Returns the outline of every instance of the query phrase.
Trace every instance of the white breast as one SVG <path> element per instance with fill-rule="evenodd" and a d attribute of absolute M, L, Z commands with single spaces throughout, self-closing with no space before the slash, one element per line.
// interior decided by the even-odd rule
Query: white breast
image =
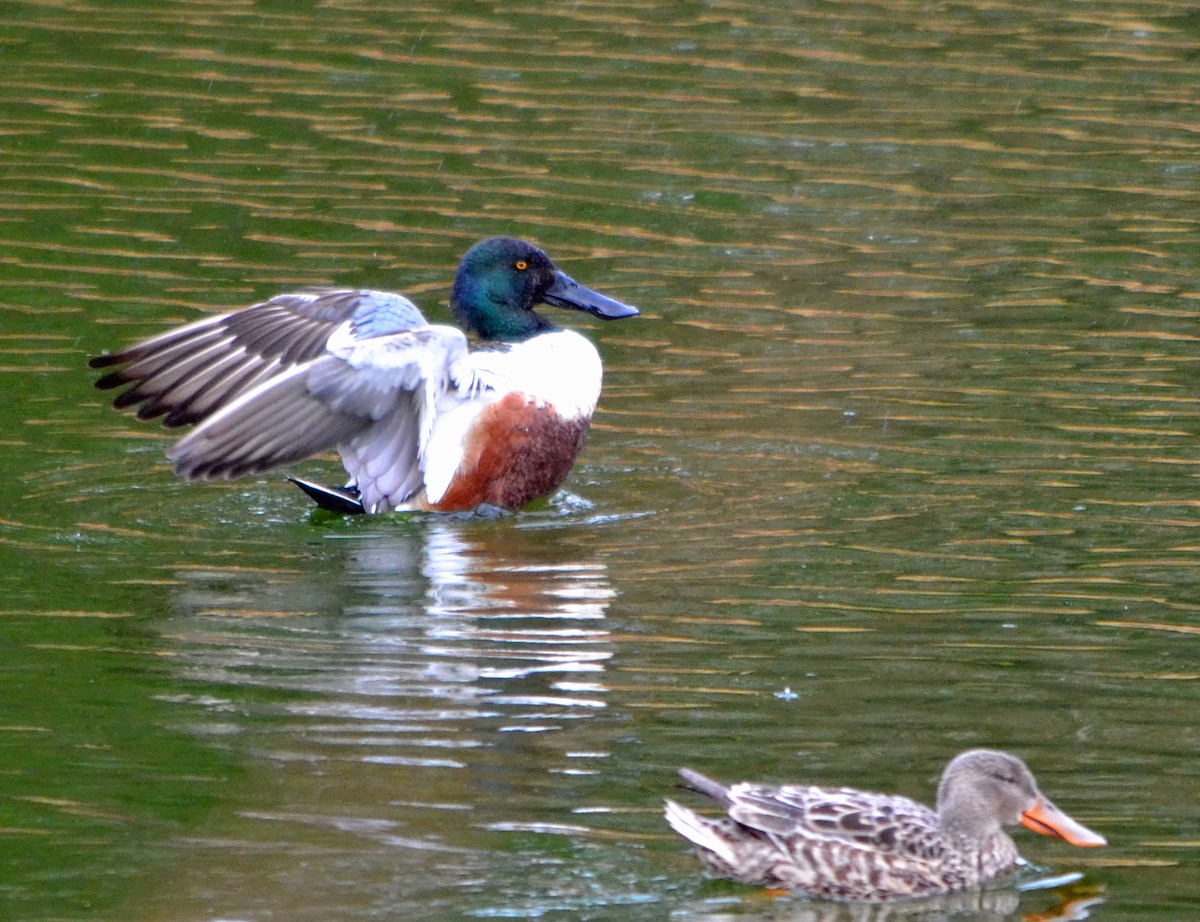
<path fill-rule="evenodd" d="M 466 400 L 454 392 L 444 395 L 439 402 L 431 436 L 422 463 L 427 499 L 436 503 L 445 493 L 462 459 L 467 435 L 481 412 L 490 404 L 513 392 L 522 393 L 542 405 L 550 405 L 566 420 L 590 419 L 599 398 L 602 380 L 602 365 L 595 347 L 583 336 L 568 330 L 559 330 L 499 349 L 471 352 L 469 358 L 477 379 L 487 389 Z"/>
<path fill-rule="evenodd" d="M 471 353 L 470 358 L 482 380 L 493 387 L 498 396 L 515 391 L 524 393 L 544 404 L 552 405 L 564 419 L 575 419 L 591 416 L 598 402 L 602 380 L 602 367 L 599 355 L 592 343 L 579 334 L 569 330 L 558 330 L 497 350 L 485 350 Z"/>

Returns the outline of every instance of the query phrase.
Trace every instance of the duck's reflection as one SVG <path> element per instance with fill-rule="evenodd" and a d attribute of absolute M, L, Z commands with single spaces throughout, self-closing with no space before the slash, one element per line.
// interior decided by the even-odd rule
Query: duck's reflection
<path fill-rule="evenodd" d="M 478 668 L 478 680 L 502 680 L 516 685 L 493 685 L 492 702 L 512 705 L 595 708 L 603 706 L 603 687 L 597 680 L 611 654 L 605 614 L 613 595 L 604 563 L 547 559 L 536 561 L 504 554 L 493 546 L 486 554 L 464 542 L 461 531 L 442 527 L 431 529 L 423 571 L 429 587 L 425 610 L 428 622 L 422 653 L 431 659 L 462 658 L 465 650 Z M 519 690 L 521 681 L 539 675 L 552 677 L 547 691 Z"/>
<path fill-rule="evenodd" d="M 612 652 L 605 614 L 614 594 L 603 562 L 578 559 L 538 532 L 487 530 L 481 534 L 462 522 L 431 520 L 412 531 L 335 536 L 317 568 L 219 571 L 208 568 L 182 571 L 184 584 L 174 599 L 181 620 L 172 628 L 188 680 L 227 686 L 268 688 L 288 695 L 283 701 L 241 702 L 272 716 L 306 717 L 309 726 L 294 728 L 310 742 L 370 747 L 361 757 L 413 758 L 412 749 L 428 748 L 434 732 L 461 734 L 462 721 L 490 721 L 496 730 L 545 731 L 604 707 L 603 669 Z M 418 739 L 411 733 L 414 719 L 423 723 Z"/>
<path fill-rule="evenodd" d="M 1091 910 L 1105 901 L 1097 892 L 1063 890 L 1047 894 L 1044 899 L 1024 897 L 1014 887 L 990 890 L 978 890 L 894 903 L 857 903 L 843 904 L 785 898 L 779 899 L 762 898 L 762 907 L 748 908 L 746 899 L 708 900 L 672 914 L 672 918 L 685 918 L 692 922 L 732 922 L 749 918 L 772 922 L 943 922 L 950 919 L 961 919 L 976 922 L 1080 922 L 1089 918 Z"/>
<path fill-rule="evenodd" d="M 604 668 L 614 651 L 605 615 L 614 595 L 605 566 L 550 529 L 519 529 L 511 524 L 424 520 L 365 532 L 322 534 L 258 567 L 183 569 L 163 637 L 186 694 L 174 695 L 187 730 L 204 735 L 238 767 L 236 781 L 223 780 L 206 826 L 174 844 L 180 855 L 146 906 L 154 918 L 250 915 L 267 911 L 281 918 L 349 918 L 386 906 L 402 915 L 443 901 L 453 906 L 457 887 L 515 873 L 498 828 L 559 818 L 608 757 L 610 722 L 588 719 L 605 712 Z"/>

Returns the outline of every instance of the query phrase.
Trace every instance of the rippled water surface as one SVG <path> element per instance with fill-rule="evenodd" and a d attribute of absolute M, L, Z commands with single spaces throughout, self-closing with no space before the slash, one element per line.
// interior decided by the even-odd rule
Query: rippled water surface
<path fill-rule="evenodd" d="M 1200 638 L 1200 287 L 1197 283 L 1200 16 L 1186 3 L 636 3 L 104 2 L 14 2 L 0 8 L 0 436 L 7 465 L 1 482 L 0 917 L 17 920 L 716 919 L 871 920 L 906 918 L 1176 920 L 1194 915 L 1197 895 Z M 606 388 L 587 448 L 560 497 L 511 517 L 318 520 L 282 477 L 195 486 L 175 481 L 163 457 L 169 434 L 111 411 L 85 367 L 87 357 L 182 321 L 311 284 L 365 285 L 406 291 L 440 321 L 457 258 L 477 238 L 504 231 L 535 239 L 578 280 L 643 308 L 640 319 L 609 324 L 558 316 L 596 341 L 606 361 Z M 903 912 L 803 904 L 708 880 L 659 815 L 682 763 L 721 777 L 842 783 L 930 799 L 945 761 L 980 744 L 1020 752 L 1058 803 L 1111 841 L 1087 852 L 1022 831 L 1018 842 L 1042 873 L 1083 877 Z M 300 470 L 331 481 L 341 467 L 324 458 Z"/>

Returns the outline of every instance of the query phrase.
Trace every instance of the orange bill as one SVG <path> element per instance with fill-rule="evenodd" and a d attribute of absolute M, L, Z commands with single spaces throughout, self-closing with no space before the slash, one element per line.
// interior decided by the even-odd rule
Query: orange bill
<path fill-rule="evenodd" d="M 1044 797 L 1039 797 L 1033 806 L 1022 814 L 1021 823 L 1028 828 L 1043 835 L 1059 837 L 1076 846 L 1087 847 L 1103 846 L 1107 844 L 1106 839 L 1074 820 Z"/>

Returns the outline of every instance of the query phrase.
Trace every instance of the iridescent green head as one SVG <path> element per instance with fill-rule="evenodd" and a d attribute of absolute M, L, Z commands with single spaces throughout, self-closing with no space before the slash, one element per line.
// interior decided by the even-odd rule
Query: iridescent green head
<path fill-rule="evenodd" d="M 547 255 L 538 248 L 522 240 L 501 236 L 483 240 L 468 251 L 458 268 L 451 297 L 451 309 L 465 329 L 485 340 L 519 341 L 556 327 L 532 309 L 539 303 L 580 310 L 605 319 L 614 319 L 637 315 L 637 309 L 584 287 L 557 269 Z"/>

